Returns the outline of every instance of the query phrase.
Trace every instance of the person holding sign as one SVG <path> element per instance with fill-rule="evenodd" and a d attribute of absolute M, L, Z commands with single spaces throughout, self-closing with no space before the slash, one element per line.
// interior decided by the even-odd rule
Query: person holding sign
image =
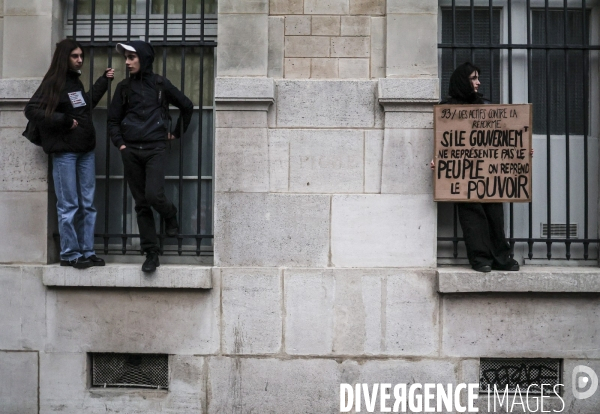
<path fill-rule="evenodd" d="M 462 228 L 469 262 L 474 270 L 482 272 L 489 272 L 493 269 L 498 270 L 519 271 L 519 263 L 510 257 L 510 247 L 505 235 L 504 226 L 504 213 L 502 203 L 457 202 L 459 220 Z M 456 105 L 490 104 L 478 91 L 480 83 L 479 78 L 480 69 L 467 61 L 456 68 L 450 78 L 449 95 L 441 104 Z M 435 164 L 433 160 L 430 167 L 435 170 Z"/>
<path fill-rule="evenodd" d="M 43 151 L 51 155 L 52 171 L 57 202 L 58 224 L 60 239 L 60 265 L 83 269 L 92 266 L 104 266 L 104 260 L 96 256 L 94 249 L 94 233 L 96 217 L 96 210 L 94 206 L 95 184 L 95 156 L 96 134 L 92 119 L 92 108 L 96 106 L 108 88 L 109 82 L 114 76 L 114 70 L 108 67 L 103 75 L 96 81 L 91 92 L 86 92 L 80 78 L 84 55 L 81 45 L 70 39 L 65 39 L 58 43 L 50 66 L 40 86 L 26 106 L 24 115 L 39 129 Z"/>

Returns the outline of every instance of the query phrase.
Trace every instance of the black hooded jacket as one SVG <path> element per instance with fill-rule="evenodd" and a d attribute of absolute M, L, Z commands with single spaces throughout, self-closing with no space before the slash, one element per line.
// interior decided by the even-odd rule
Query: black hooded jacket
<path fill-rule="evenodd" d="M 475 92 L 469 78 L 473 71 L 479 72 L 479 69 L 467 62 L 457 67 L 451 76 L 449 84 L 449 96 L 440 104 L 486 104 L 490 101 L 485 100 L 482 94 Z"/>
<path fill-rule="evenodd" d="M 154 50 L 151 45 L 143 41 L 132 41 L 125 43 L 135 49 L 140 61 L 140 71 L 118 84 L 109 109 L 108 118 L 108 132 L 113 143 L 118 149 L 122 145 L 131 146 L 142 149 L 165 147 L 169 125 L 168 119 L 158 95 L 156 84 L 156 76 L 151 69 L 154 59 Z M 179 139 L 183 126 L 183 131 L 187 130 L 193 113 L 193 103 L 167 79 L 162 77 L 166 101 L 180 109 L 180 115 L 175 126 L 170 133 Z M 128 103 L 123 102 L 123 83 L 128 81 Z"/>
<path fill-rule="evenodd" d="M 96 140 L 96 134 L 92 119 L 92 108 L 96 106 L 107 90 L 109 81 L 105 75 L 98 78 L 93 87 L 91 93 L 85 93 L 83 85 L 79 78 L 80 73 L 69 69 L 65 84 L 60 93 L 59 102 L 55 111 L 50 117 L 46 118 L 44 108 L 41 104 L 41 88 L 38 89 L 25 107 L 25 115 L 27 119 L 35 123 L 40 132 L 43 150 L 47 153 L 60 153 L 69 152 L 82 153 L 91 151 L 95 148 Z M 80 102 L 73 104 L 69 94 L 75 99 L 79 98 L 76 93 L 80 93 L 86 103 L 82 107 Z M 78 127 L 71 129 L 74 118 L 78 123 Z"/>

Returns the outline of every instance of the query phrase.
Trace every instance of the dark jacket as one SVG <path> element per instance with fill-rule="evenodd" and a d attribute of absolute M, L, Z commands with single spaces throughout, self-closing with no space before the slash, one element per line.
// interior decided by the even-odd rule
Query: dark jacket
<path fill-rule="evenodd" d="M 128 81 L 128 102 L 123 102 L 123 81 L 118 84 L 108 113 L 108 131 L 114 145 L 118 148 L 122 145 L 131 145 L 137 148 L 157 148 L 165 146 L 169 126 L 168 115 L 163 108 L 157 92 L 156 77 L 152 71 L 152 64 L 154 60 L 154 51 L 151 45 L 142 41 L 131 41 L 126 44 L 134 47 L 140 60 L 140 71 L 134 75 L 131 75 Z M 163 77 L 163 92 L 168 103 L 173 105 L 180 109 L 180 115 L 175 126 L 171 128 L 171 132 L 177 139 L 188 128 L 193 112 L 193 103 L 167 79 Z"/>
<path fill-rule="evenodd" d="M 65 85 L 60 93 L 59 103 L 55 111 L 50 117 L 46 118 L 45 110 L 41 104 L 41 88 L 38 89 L 25 107 L 25 115 L 27 119 L 35 123 L 39 129 L 41 137 L 43 150 L 47 153 L 53 153 L 74 152 L 78 153 L 91 151 L 95 148 L 96 140 L 96 134 L 92 119 L 92 108 L 96 106 L 108 88 L 109 81 L 105 76 L 101 76 L 94 85 L 91 94 L 84 91 L 84 87 L 79 78 L 80 73 L 69 69 Z M 68 93 L 80 92 L 85 102 L 85 106 L 74 107 Z M 73 119 L 77 120 L 78 126 L 72 130 Z"/>

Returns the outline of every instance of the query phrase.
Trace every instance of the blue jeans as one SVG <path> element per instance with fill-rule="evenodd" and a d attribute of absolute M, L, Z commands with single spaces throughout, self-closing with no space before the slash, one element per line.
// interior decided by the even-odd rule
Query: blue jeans
<path fill-rule="evenodd" d="M 94 206 L 95 182 L 95 155 L 93 150 L 87 153 L 57 153 L 52 155 L 53 175 L 57 203 L 58 223 L 60 238 L 60 260 L 74 260 L 82 256 L 86 258 L 95 254 L 94 247 L 94 233 L 96 217 L 96 210 Z"/>

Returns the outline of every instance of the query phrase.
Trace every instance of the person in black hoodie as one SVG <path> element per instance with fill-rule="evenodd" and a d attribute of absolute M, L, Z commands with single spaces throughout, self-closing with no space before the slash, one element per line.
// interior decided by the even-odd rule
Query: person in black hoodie
<path fill-rule="evenodd" d="M 519 271 L 519 263 L 510 257 L 510 247 L 505 235 L 504 226 L 504 212 L 502 203 L 484 203 L 462 202 L 457 204 L 459 220 L 462 228 L 469 262 L 474 270 L 482 272 L 489 272 L 493 269 L 500 270 Z M 489 104 L 478 91 L 480 83 L 479 78 L 480 69 L 467 61 L 456 68 L 450 78 L 449 95 L 441 104 Z M 432 169 L 436 167 L 432 160 Z"/>
<path fill-rule="evenodd" d="M 95 183 L 95 153 L 96 135 L 92 119 L 92 108 L 96 106 L 107 90 L 109 82 L 114 76 L 114 70 L 108 67 L 104 74 L 95 83 L 90 93 L 86 93 L 83 85 L 79 78 L 84 57 L 83 50 L 78 43 L 70 39 L 65 39 L 58 43 L 49 69 L 43 79 L 41 84 L 25 108 L 25 116 L 39 128 L 43 150 L 51 156 L 52 172 L 57 200 L 58 225 L 60 237 L 60 266 L 72 266 L 79 269 L 105 265 L 104 260 L 96 256 L 93 245 L 96 214 L 94 205 Z"/>
<path fill-rule="evenodd" d="M 116 44 L 117 51 L 125 56 L 125 62 L 131 76 L 118 84 L 109 111 L 108 122 L 109 134 L 114 145 L 120 150 L 124 167 L 124 174 L 134 199 L 140 236 L 141 248 L 147 256 L 141 271 L 152 272 L 160 265 L 158 257 L 159 249 L 152 207 L 165 219 L 165 233 L 172 238 L 178 234 L 177 209 L 165 194 L 166 140 L 180 137 L 188 128 L 193 112 L 193 103 L 167 79 L 153 73 L 154 48 L 143 40 Z M 169 129 L 168 103 L 180 108 L 180 115 L 174 128 Z"/>

